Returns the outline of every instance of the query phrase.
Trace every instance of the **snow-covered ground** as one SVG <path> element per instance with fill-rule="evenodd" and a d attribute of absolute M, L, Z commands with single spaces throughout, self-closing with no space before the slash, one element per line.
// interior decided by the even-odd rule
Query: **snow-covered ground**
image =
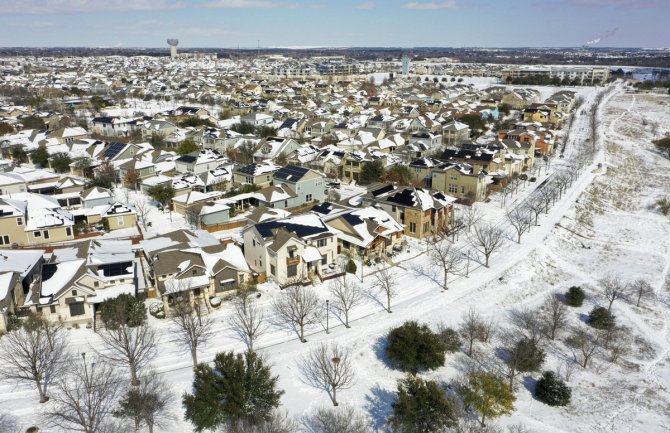
<path fill-rule="evenodd" d="M 492 257 L 489 269 L 473 261 L 469 277 L 454 277 L 447 293 L 412 270 L 425 262 L 425 243 L 410 241 L 408 250 L 394 260 L 399 282 L 399 294 L 393 299 L 393 314 L 387 313 L 374 293 L 352 312 L 351 329 L 346 329 L 331 310 L 329 335 L 325 333 L 325 324 L 310 328 L 305 345 L 299 342 L 295 333 L 273 325 L 255 346 L 270 362 L 284 392 L 283 407 L 296 417 L 330 403 L 326 393 L 302 383 L 298 362 L 319 341 L 335 341 L 353 350 L 358 380 L 352 388 L 338 393 L 340 402 L 352 405 L 367 413 L 379 429 L 389 412 L 397 381 L 404 374 L 389 367 L 382 358 L 382 340 L 390 328 L 409 320 L 457 326 L 464 312 L 472 308 L 495 320 L 500 328 L 508 328 L 508 315 L 513 308 L 538 306 L 546 294 L 580 284 L 589 296 L 583 307 L 569 310 L 571 327 L 586 327 L 581 317 L 602 300 L 596 280 L 615 273 L 627 280 L 647 278 L 657 291 L 655 299 L 638 308 L 625 301 L 617 301 L 612 308 L 620 324 L 628 326 L 636 337 L 631 350 L 618 364 L 611 364 L 600 354 L 587 370 L 576 367 L 568 383 L 573 389 L 573 403 L 565 409 L 550 408 L 533 399 L 525 384 L 532 384 L 532 377 L 521 381 L 513 414 L 498 421 L 503 425 L 523 423 L 534 432 L 661 432 L 670 430 L 670 408 L 669 320 L 670 219 L 661 215 L 652 203 L 663 194 L 670 196 L 670 161 L 653 151 L 649 140 L 669 129 L 670 103 L 667 97 L 616 93 L 605 99 L 600 125 L 603 141 L 594 163 L 585 170 L 547 215 L 540 215 L 540 225 L 524 235 L 520 244 L 510 241 Z M 167 378 L 177 396 L 190 389 L 192 377 L 190 356 L 170 341 L 169 323 L 150 317 L 151 324 L 160 330 L 160 352 L 152 366 Z M 18 417 L 25 426 L 39 423 L 36 391 L 32 387 L 0 384 L 0 410 Z M 210 361 L 218 351 L 244 349 L 226 322 L 229 310 L 225 304 L 213 314 L 217 338 L 200 352 L 201 360 Z M 577 116 L 563 162 L 555 158 L 552 169 L 565 164 L 588 143 L 589 115 Z M 462 374 L 468 358 L 463 354 L 447 355 L 445 366 L 424 376 L 447 382 Z M 556 369 L 573 358 L 569 349 L 561 342 L 565 334 L 547 346 L 547 369 Z M 98 338 L 89 329 L 71 330 L 73 352 L 89 351 Z M 503 211 L 497 198 L 480 206 L 492 221 L 503 221 Z M 272 320 L 271 301 L 280 291 L 264 284 L 259 302 Z M 183 410 L 177 402 L 173 410 L 177 416 L 168 433 L 191 431 L 191 426 L 183 420 Z M 374 268 L 363 268 L 363 287 L 372 286 Z M 499 342 L 478 346 L 478 353 L 492 356 Z M 533 191 L 530 185 L 508 200 L 517 203 Z M 166 227 L 167 215 L 153 215 L 155 226 Z M 324 300 L 328 297 L 327 285 L 314 287 Z M 586 95 L 587 109 L 594 99 L 594 92 Z M 467 249 L 467 238 L 461 235 L 458 244 Z M 606 169 L 597 169 L 597 163 L 605 163 Z"/>

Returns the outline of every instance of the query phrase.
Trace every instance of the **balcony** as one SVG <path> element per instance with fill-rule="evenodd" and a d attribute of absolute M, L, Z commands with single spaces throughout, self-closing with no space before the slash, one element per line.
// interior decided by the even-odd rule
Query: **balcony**
<path fill-rule="evenodd" d="M 294 266 L 300 264 L 300 257 L 298 256 L 296 257 L 287 257 L 286 260 L 287 266 Z"/>

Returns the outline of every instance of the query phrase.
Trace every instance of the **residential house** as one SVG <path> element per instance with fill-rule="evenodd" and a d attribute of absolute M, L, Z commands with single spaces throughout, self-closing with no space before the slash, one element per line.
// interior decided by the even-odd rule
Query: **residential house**
<path fill-rule="evenodd" d="M 458 162 L 447 162 L 437 167 L 433 168 L 431 175 L 431 188 L 461 199 L 465 199 L 471 201 L 484 201 L 488 193 L 487 188 L 493 181 L 486 171 L 482 170 L 476 171 L 472 165 Z"/>
<path fill-rule="evenodd" d="M 313 170 L 307 168 L 289 165 L 280 169 L 274 173 L 272 182 L 275 187 L 281 185 L 289 187 L 297 195 L 299 205 L 315 202 L 322 202 L 325 198 L 325 177 L 321 174 Z"/>
<path fill-rule="evenodd" d="M 370 206 L 358 209 L 349 209 L 342 212 L 332 212 L 338 206 L 331 203 L 325 203 L 314 207 L 311 211 L 320 215 L 323 221 L 330 227 L 337 231 L 338 253 L 345 253 L 364 258 L 383 257 L 392 251 L 394 247 L 398 248 L 403 239 L 405 227 L 397 221 L 379 206 Z"/>
<path fill-rule="evenodd" d="M 15 244 L 21 246 L 33 245 L 57 242 L 74 239 L 74 218 L 72 214 L 62 209 L 60 203 L 52 197 L 33 193 L 22 193 L 11 196 L 12 198 L 0 198 L 0 247 L 9 247 Z"/>
<path fill-rule="evenodd" d="M 389 190 L 388 186 L 381 186 L 382 194 L 375 194 L 373 188 L 364 198 L 364 203 L 375 203 L 385 211 L 403 226 L 405 235 L 419 239 L 448 231 L 454 225 L 454 212 L 453 203 L 456 199 L 442 192 L 416 187 L 393 188 Z"/>
<path fill-rule="evenodd" d="M 203 149 L 178 157 L 175 161 L 175 168 L 178 173 L 185 173 L 197 175 L 202 175 L 208 171 L 213 170 L 223 164 L 228 163 L 228 159 L 216 150 L 212 149 Z"/>
<path fill-rule="evenodd" d="M 306 284 L 333 273 L 337 251 L 337 237 L 333 230 L 324 224 L 316 214 L 303 214 L 283 219 L 260 223 L 245 229 L 243 235 L 245 248 L 244 252 L 246 261 L 254 272 L 262 274 L 275 281 L 281 286 L 293 284 Z"/>
<path fill-rule="evenodd" d="M 236 167 L 233 172 L 233 180 L 235 184 L 250 185 L 254 185 L 258 187 L 263 187 L 271 184 L 274 173 L 280 169 L 280 166 L 268 161 L 258 164 L 253 163 L 243 166 Z"/>
<path fill-rule="evenodd" d="M 448 123 L 443 127 L 442 132 L 442 140 L 444 145 L 451 146 L 458 146 L 462 142 L 468 140 L 470 137 L 470 130 L 469 126 L 463 123 L 457 121 L 453 121 Z"/>

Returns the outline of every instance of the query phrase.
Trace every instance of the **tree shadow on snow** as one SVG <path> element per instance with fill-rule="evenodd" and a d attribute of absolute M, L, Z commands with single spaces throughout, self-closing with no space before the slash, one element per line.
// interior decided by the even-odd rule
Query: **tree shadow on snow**
<path fill-rule="evenodd" d="M 388 357 L 386 353 L 388 342 L 387 336 L 380 336 L 375 342 L 373 346 L 373 350 L 377 358 L 387 367 L 391 369 L 395 369 L 397 368 L 394 364 Z"/>
<path fill-rule="evenodd" d="M 538 380 L 537 380 L 530 376 L 524 376 L 523 380 L 523 384 L 526 389 L 534 396 L 535 394 L 535 390 Z"/>
<path fill-rule="evenodd" d="M 376 385 L 371 388 L 370 393 L 365 396 L 365 407 L 371 417 L 375 431 L 380 432 L 391 432 L 386 424 L 386 421 L 392 412 L 392 405 L 396 399 L 396 395 L 395 393 L 382 388 L 378 385 Z"/>
<path fill-rule="evenodd" d="M 382 308 L 386 311 L 387 304 L 386 306 L 385 300 L 377 290 L 373 288 L 370 288 L 366 290 L 363 290 L 363 294 L 364 296 L 380 306 Z"/>

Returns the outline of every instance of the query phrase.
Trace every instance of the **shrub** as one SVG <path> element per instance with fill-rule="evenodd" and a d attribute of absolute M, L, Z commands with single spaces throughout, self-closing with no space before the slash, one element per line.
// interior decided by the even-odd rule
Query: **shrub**
<path fill-rule="evenodd" d="M 535 392 L 535 397 L 540 401 L 551 406 L 564 406 L 570 403 L 571 395 L 571 389 L 551 371 L 546 371 L 536 385 Z"/>
<path fill-rule="evenodd" d="M 442 327 L 438 328 L 438 337 L 444 345 L 446 352 L 453 353 L 459 351 L 462 343 L 458 332 L 452 328 L 446 327 Z"/>
<path fill-rule="evenodd" d="M 445 345 L 441 340 L 439 336 L 433 332 L 425 325 L 420 325 L 414 321 L 408 321 L 401 326 L 392 330 L 388 336 L 388 344 L 386 349 L 386 353 L 390 360 L 403 370 L 415 374 L 420 370 L 427 369 L 434 369 L 444 365 L 444 360 L 446 349 Z"/>
<path fill-rule="evenodd" d="M 670 202 L 667 198 L 658 199 L 656 203 L 659 207 L 660 211 L 664 216 L 668 216 L 670 213 Z"/>
<path fill-rule="evenodd" d="M 565 295 L 567 304 L 574 307 L 579 307 L 582 305 L 585 298 L 585 293 L 580 287 L 576 286 L 571 286 Z"/>
<path fill-rule="evenodd" d="M 347 273 L 356 274 L 357 268 L 357 267 L 353 259 L 350 259 L 347 264 L 346 267 L 346 271 Z"/>
<path fill-rule="evenodd" d="M 109 299 L 102 302 L 100 306 L 101 319 L 107 328 L 114 328 L 122 325 L 126 325 L 132 327 L 140 326 L 146 319 L 146 309 L 143 302 L 139 299 L 129 294 L 121 294 L 115 298 Z"/>
<path fill-rule="evenodd" d="M 158 303 L 152 305 L 149 309 L 149 313 L 154 317 L 158 319 L 164 319 L 165 317 L 164 307 L 162 303 L 158 304 Z"/>
<path fill-rule="evenodd" d="M 532 182 L 536 182 L 536 177 L 530 177 L 529 181 Z"/>
<path fill-rule="evenodd" d="M 605 330 L 612 329 L 615 325 L 615 317 L 606 308 L 602 307 L 595 307 L 589 314 L 589 324 L 597 329 L 601 329 Z"/>
<path fill-rule="evenodd" d="M 426 381 L 417 377 L 408 376 L 399 382 L 397 399 L 393 404 L 393 412 L 389 421 L 395 431 L 408 432 L 437 432 L 456 425 L 459 414 L 459 409 L 457 403 L 446 395 L 435 381 Z"/>

